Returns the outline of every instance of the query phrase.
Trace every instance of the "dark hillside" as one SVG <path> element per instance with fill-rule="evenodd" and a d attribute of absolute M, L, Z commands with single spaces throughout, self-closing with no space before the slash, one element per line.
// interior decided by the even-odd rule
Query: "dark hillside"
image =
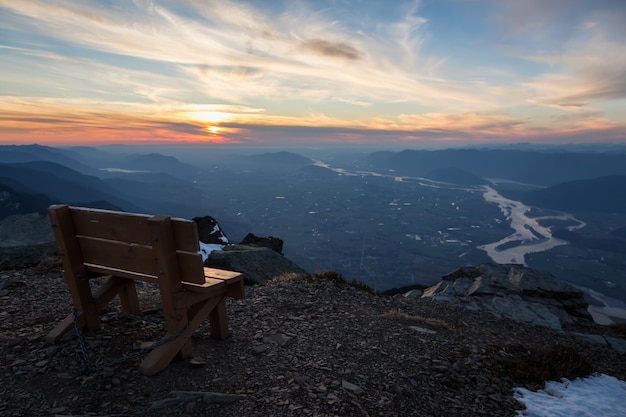
<path fill-rule="evenodd" d="M 571 181 L 542 189 L 524 192 L 507 192 L 507 196 L 518 198 L 526 204 L 544 208 L 555 209 L 565 211 L 585 211 L 615 213 L 626 213 L 626 176 L 608 176 L 589 180 Z"/>
<path fill-rule="evenodd" d="M 46 161 L 51 162 L 65 166 L 82 173 L 92 175 L 98 172 L 92 168 L 92 164 L 86 164 L 78 158 L 73 158 L 79 155 L 71 155 L 62 149 L 38 145 L 0 145 L 0 163 L 5 163 L 9 164 L 31 162 Z"/>
<path fill-rule="evenodd" d="M 43 161 L 18 164 L 0 164 L 0 178 L 7 178 L 13 182 L 9 185 L 19 193 L 23 189 L 33 193 L 43 194 L 52 200 L 67 203 L 78 203 L 89 201 L 105 200 L 115 205 L 130 211 L 143 211 L 138 205 L 118 197 L 112 189 L 97 177 L 84 175 L 77 171 L 55 163 Z"/>
<path fill-rule="evenodd" d="M 0 182 L 0 219 L 2 219 L 15 214 L 22 214 L 37 213 L 44 214 L 50 204 L 53 204 L 53 201 L 43 194 L 30 194 L 17 192 L 12 188 Z"/>
<path fill-rule="evenodd" d="M 465 170 L 453 167 L 448 167 L 446 168 L 441 168 L 430 171 L 425 177 L 432 180 L 450 183 L 460 185 L 486 185 L 490 182 Z"/>
<path fill-rule="evenodd" d="M 407 150 L 400 152 L 379 152 L 369 155 L 360 162 L 363 166 L 382 171 L 392 170 L 400 175 L 415 176 L 424 176 L 433 170 L 446 167 L 454 167 L 471 172 L 482 178 L 500 178 L 540 185 L 553 185 L 567 181 L 614 175 L 626 175 L 626 153 L 588 153 L 521 151 L 515 150 L 448 149 L 436 151 L 417 151 Z"/>
<path fill-rule="evenodd" d="M 249 160 L 254 163 L 272 165 L 276 164 L 276 165 L 284 167 L 301 167 L 309 165 L 314 162 L 310 159 L 301 155 L 285 151 L 280 152 L 259 154 L 250 156 Z"/>
<path fill-rule="evenodd" d="M 157 153 L 152 153 L 150 154 L 139 154 L 131 155 L 121 160 L 117 167 L 137 171 L 146 171 L 154 173 L 167 173 L 179 177 L 188 178 L 195 170 L 193 166 L 183 163 L 173 156 L 167 156 Z"/>

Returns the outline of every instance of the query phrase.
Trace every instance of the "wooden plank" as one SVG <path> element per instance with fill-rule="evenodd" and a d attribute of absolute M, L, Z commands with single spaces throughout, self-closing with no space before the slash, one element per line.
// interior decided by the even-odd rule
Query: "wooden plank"
<path fill-rule="evenodd" d="M 207 278 L 203 284 L 190 283 L 186 282 L 182 282 L 184 289 L 192 292 L 210 292 L 216 290 L 214 289 L 220 288 L 226 291 L 226 283 L 222 280 Z"/>
<path fill-rule="evenodd" d="M 146 221 L 152 216 L 145 214 L 127 213 L 123 212 L 77 207 L 71 207 L 72 215 L 74 219 L 76 233 L 80 235 L 143 245 L 150 245 L 152 237 Z M 200 248 L 196 223 L 191 220 L 175 218 L 171 220 L 177 249 L 190 252 L 198 252 Z"/>
<path fill-rule="evenodd" d="M 149 275 L 120 269 L 112 267 L 108 267 L 100 265 L 86 263 L 85 266 L 88 271 L 96 273 L 99 275 L 112 275 L 124 278 L 143 281 L 153 283 L 158 283 L 157 275 Z"/>
<path fill-rule="evenodd" d="M 226 295 L 235 298 L 240 299 L 244 299 L 244 289 L 243 274 L 237 272 L 205 267 L 204 269 L 205 279 L 219 279 L 224 281 L 227 285 L 227 290 Z"/>
<path fill-rule="evenodd" d="M 181 280 L 192 283 L 203 284 L 205 280 L 205 276 L 203 272 L 203 266 L 202 255 L 197 252 L 191 252 L 178 250 L 177 253 L 179 269 Z"/>
<path fill-rule="evenodd" d="M 130 243 L 135 243 L 150 246 L 152 237 L 147 226 L 147 220 L 150 216 L 139 214 L 75 207 L 71 207 L 73 217 L 76 229 L 76 234 L 98 238 Z"/>
<path fill-rule="evenodd" d="M 206 299 L 225 296 L 226 292 L 226 287 L 223 286 L 219 287 L 214 286 L 205 292 L 199 292 L 185 291 L 178 293 L 174 295 L 174 299 L 177 306 L 182 309 L 188 309 L 194 305 L 202 302 L 206 300 Z"/>
<path fill-rule="evenodd" d="M 199 242 L 199 237 L 196 224 L 194 221 L 190 220 L 175 218 L 171 218 L 174 237 L 175 245 L 178 250 L 183 251 L 198 253 L 200 249 Z"/>
<path fill-rule="evenodd" d="M 152 248 L 151 246 L 108 240 L 84 236 L 77 236 L 77 238 L 84 262 L 90 264 L 99 265 L 121 269 L 148 275 L 152 275 L 156 276 L 157 267 Z"/>
<path fill-rule="evenodd" d="M 205 267 L 203 269 L 205 277 L 215 278 L 222 279 L 234 279 L 244 276 L 239 272 L 213 268 Z"/>
<path fill-rule="evenodd" d="M 245 295 L 244 292 L 244 282 L 242 278 L 238 280 L 226 281 L 227 285 L 227 290 L 226 295 L 230 297 L 239 299 L 243 299 Z"/>

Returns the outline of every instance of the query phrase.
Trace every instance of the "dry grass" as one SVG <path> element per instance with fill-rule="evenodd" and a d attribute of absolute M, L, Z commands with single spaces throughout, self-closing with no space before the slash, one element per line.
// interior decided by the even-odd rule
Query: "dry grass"
<path fill-rule="evenodd" d="M 399 320 L 418 323 L 428 325 L 435 328 L 450 330 L 453 330 L 453 327 L 449 325 L 443 320 L 439 319 L 413 315 L 408 314 L 400 311 L 396 309 L 397 310 L 391 310 L 381 315 L 383 318 Z"/>
<path fill-rule="evenodd" d="M 615 323 L 610 326 L 612 329 L 621 335 L 621 337 L 626 338 L 626 323 Z"/>
<path fill-rule="evenodd" d="M 282 274 L 267 282 L 271 285 L 282 284 L 292 282 L 331 283 L 338 287 L 350 286 L 365 292 L 375 293 L 373 289 L 366 284 L 354 279 L 350 281 L 346 280 L 343 275 L 334 271 L 326 271 L 322 272 L 317 272 L 312 275 L 307 274 L 289 273 Z"/>
<path fill-rule="evenodd" d="M 538 349 L 531 349 L 527 350 L 522 347 L 518 347 L 512 358 L 501 359 L 494 365 L 497 370 L 511 378 L 515 383 L 528 386 L 532 389 L 542 389 L 546 381 L 558 381 L 564 378 L 573 379 L 590 375 L 593 371 L 593 366 L 583 357 L 579 354 L 573 346 L 554 345 Z"/>
<path fill-rule="evenodd" d="M 295 273 L 285 273 L 275 277 L 266 283 L 269 285 L 278 285 L 293 282 L 312 282 L 312 278 L 309 274 Z"/>

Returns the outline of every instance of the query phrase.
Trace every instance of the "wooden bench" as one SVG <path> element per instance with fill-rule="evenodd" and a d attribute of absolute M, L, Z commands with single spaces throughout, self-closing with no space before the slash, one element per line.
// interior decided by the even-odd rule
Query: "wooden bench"
<path fill-rule="evenodd" d="M 95 331 L 100 329 L 100 316 L 104 305 L 118 295 L 124 312 L 135 315 L 141 315 L 135 281 L 140 280 L 158 284 L 165 318 L 166 337 L 174 339 L 158 346 L 147 355 L 140 365 L 140 372 L 150 376 L 164 369 L 179 352 L 184 358 L 194 355 L 190 337 L 208 317 L 212 336 L 221 339 L 227 337 L 229 333 L 225 297 L 243 298 L 244 294 L 242 273 L 203 267 L 196 224 L 192 221 L 164 216 L 154 216 L 58 205 L 53 205 L 47 209 L 63 264 L 63 276 L 69 288 L 77 314 L 71 314 L 57 325 L 46 337 L 47 343 L 56 343 L 62 335 L 73 327 L 75 319 L 82 330 Z M 92 293 L 90 279 L 103 276 L 108 279 Z"/>

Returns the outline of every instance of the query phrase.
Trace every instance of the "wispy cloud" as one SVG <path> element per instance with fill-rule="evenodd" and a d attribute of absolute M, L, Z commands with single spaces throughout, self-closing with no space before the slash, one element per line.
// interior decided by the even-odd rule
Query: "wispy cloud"
<path fill-rule="evenodd" d="M 321 132 L 325 128 L 334 128 L 336 133 L 372 137 L 376 131 L 384 141 L 395 131 L 399 138 L 417 138 L 423 135 L 464 138 L 521 137 L 555 129 L 555 135 L 568 129 L 626 130 L 626 116 L 616 116 L 615 106 L 626 97 L 625 7 L 622 2 L 599 2 L 611 6 L 599 7 L 582 0 L 507 2 L 484 0 L 473 2 L 493 22 L 482 55 L 467 51 L 455 55 L 428 47 L 443 36 L 436 14 L 429 16 L 427 4 L 418 1 L 394 2 L 383 7 L 374 2 L 353 6 L 348 2 L 325 1 L 265 2 L 222 0 L 187 0 L 176 2 L 142 0 L 111 2 L 88 1 L 0 0 L 0 27 L 6 35 L 0 41 L 0 74 L 9 82 L 0 89 L 0 115 L 6 122 L 4 132 L 52 136 L 56 133 L 72 136 L 71 127 L 84 133 L 96 128 L 99 138 L 124 136 L 124 132 L 145 139 L 150 135 L 190 140 L 229 134 L 232 140 L 249 140 L 251 129 L 262 127 L 293 131 L 292 127 Z M 459 0 L 448 0 L 450 8 L 463 3 Z M 567 113 L 574 113 L 570 119 L 560 117 Z"/>

